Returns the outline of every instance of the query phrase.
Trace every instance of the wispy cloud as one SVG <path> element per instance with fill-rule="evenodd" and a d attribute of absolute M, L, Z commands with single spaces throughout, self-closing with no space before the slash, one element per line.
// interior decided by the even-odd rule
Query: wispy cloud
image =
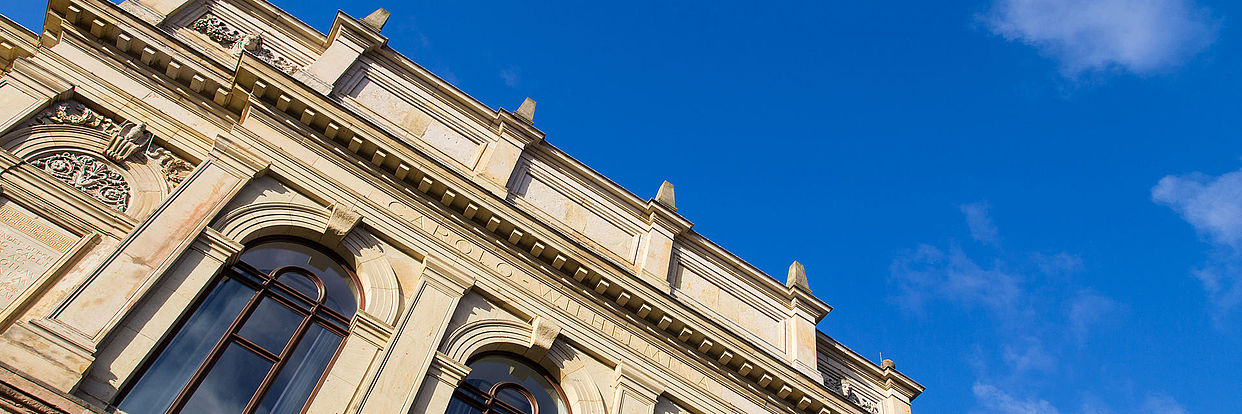
<path fill-rule="evenodd" d="M 1141 410 L 1142 413 L 1149 414 L 1187 414 L 1187 410 L 1182 405 L 1172 398 L 1164 395 L 1154 395 L 1148 397 Z"/>
<path fill-rule="evenodd" d="M 1202 51 L 1214 42 L 1217 36 L 1217 24 L 1206 10 L 1196 5 L 1193 0 L 994 0 L 991 9 L 981 17 L 990 30 L 1008 40 L 1027 44 L 1059 62 L 1063 74 L 1070 77 L 1093 71 L 1121 70 L 1141 75 L 1157 73 L 1182 65 L 1189 58 Z"/>
<path fill-rule="evenodd" d="M 1021 294 L 1018 277 L 1007 272 L 996 263 L 988 267 L 984 267 L 968 256 L 959 247 L 952 247 L 946 252 L 934 246 L 923 244 L 894 260 L 890 267 L 890 272 L 898 285 L 900 295 L 896 298 L 901 306 L 912 311 L 920 311 L 926 302 L 937 298 L 970 307 L 981 306 L 995 313 L 1007 313 L 1015 308 L 1014 303 Z"/>
<path fill-rule="evenodd" d="M 1059 410 L 1046 400 L 1034 399 L 1025 399 L 1011 395 L 991 384 L 975 383 L 972 388 L 973 393 L 981 409 L 974 411 L 978 413 L 1001 414 L 1059 414 Z"/>
<path fill-rule="evenodd" d="M 1161 179 L 1152 189 L 1152 199 L 1157 203 L 1170 207 L 1192 226 L 1203 239 L 1212 245 L 1208 261 L 1200 268 L 1191 270 L 1191 274 L 1200 281 L 1217 311 L 1216 317 L 1221 319 L 1242 303 L 1242 239 L 1242 169 L 1215 177 L 1199 173 L 1180 176 L 1170 175 Z"/>
<path fill-rule="evenodd" d="M 1099 325 L 1106 322 L 1110 319 L 1117 317 L 1124 309 L 1123 305 L 1113 299 L 1087 290 L 1082 290 L 1076 296 L 1069 300 L 1068 322 L 1074 337 L 1079 343 L 1083 342 Z"/>
<path fill-rule="evenodd" d="M 992 245 L 996 245 L 998 241 L 997 229 L 992 222 L 989 212 L 990 206 L 985 202 L 977 202 L 959 206 L 960 211 L 964 214 L 973 239 L 980 242 Z"/>
<path fill-rule="evenodd" d="M 1125 305 L 1103 294 L 1077 284 L 1072 276 L 1084 270 L 1082 258 L 1072 253 L 1010 252 L 999 245 L 1000 233 L 989 217 L 990 206 L 985 203 L 972 203 L 958 206 L 975 243 L 949 242 L 944 246 L 923 243 L 898 255 L 890 265 L 890 282 L 896 286 L 890 299 L 905 309 L 921 314 L 947 310 L 983 310 L 968 313 L 971 326 L 995 331 L 979 333 L 989 341 L 977 343 L 966 359 L 976 370 L 976 382 L 971 390 L 976 400 L 975 413 L 1024 414 L 1057 414 L 1064 412 L 1053 402 L 1041 398 L 1039 387 L 1046 379 L 1071 369 L 1065 363 L 1085 340 L 1109 327 L 1109 323 L 1125 318 Z M 1081 413 L 1108 413 L 1108 406 L 1085 401 Z M 1136 413 L 1137 404 L 1123 408 Z"/>
<path fill-rule="evenodd" d="M 976 382 L 971 389 L 977 403 L 977 408 L 971 412 L 981 414 L 1058 414 L 1062 412 L 1052 403 L 1043 399 L 1019 396 L 991 383 L 983 382 Z M 1073 412 L 1080 414 L 1110 414 L 1116 412 L 1128 412 L 1146 414 L 1187 414 L 1186 410 L 1179 402 L 1172 398 L 1161 394 L 1148 394 L 1141 406 L 1128 405 L 1123 402 L 1118 404 L 1123 411 L 1117 411 L 1095 398 L 1088 398 L 1078 410 Z"/>
<path fill-rule="evenodd" d="M 507 86 L 512 87 L 518 87 L 520 80 L 520 69 L 513 67 L 507 67 L 509 68 L 502 69 L 499 73 L 499 75 Z"/>

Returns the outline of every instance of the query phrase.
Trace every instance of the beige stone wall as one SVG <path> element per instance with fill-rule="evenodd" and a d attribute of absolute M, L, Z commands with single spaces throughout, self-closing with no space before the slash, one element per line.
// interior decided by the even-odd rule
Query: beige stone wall
<path fill-rule="evenodd" d="M 890 367 L 880 368 L 812 330 L 829 308 L 801 285 L 780 283 L 690 230 L 693 224 L 677 213 L 670 192 L 659 200 L 643 200 L 546 143 L 524 115 L 490 109 L 386 47 L 384 35 L 341 13 L 328 34 L 319 33 L 262 0 L 130 0 L 118 6 L 104 0 L 53 1 L 46 29 L 38 38 L 0 19 L 0 39 L 26 48 L 5 55 L 0 87 L 0 356 L 0 386 L 29 390 L 45 412 L 104 410 L 140 372 L 139 367 L 211 282 L 251 241 L 270 234 L 299 237 L 337 252 L 357 272 L 361 304 L 344 345 L 309 409 L 315 413 L 441 412 L 475 354 L 499 350 L 525 356 L 554 374 L 575 413 L 901 413 L 922 388 Z M 63 153 L 80 163 L 50 164 L 46 157 Z M 839 388 L 839 378 L 850 378 L 860 400 Z M 101 180 L 61 172 L 89 167 Z"/>

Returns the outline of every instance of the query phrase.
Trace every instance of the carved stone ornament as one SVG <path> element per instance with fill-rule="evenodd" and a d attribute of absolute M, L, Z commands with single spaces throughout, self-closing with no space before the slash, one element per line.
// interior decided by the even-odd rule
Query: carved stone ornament
<path fill-rule="evenodd" d="M 79 102 L 70 100 L 58 103 L 38 114 L 32 119 L 31 123 L 37 125 L 57 124 L 62 125 L 74 125 L 92 128 L 109 135 L 111 141 L 103 153 L 104 157 L 113 162 L 120 163 L 138 154 L 141 148 L 141 156 L 157 163 L 160 167 L 166 181 L 173 187 L 182 183 L 194 166 L 154 142 L 154 135 L 145 129 L 145 123 L 119 123 L 98 113 Z"/>
<path fill-rule="evenodd" d="M 240 55 L 243 51 L 248 52 L 253 56 L 277 69 L 290 75 L 298 72 L 301 68 L 288 59 L 262 44 L 263 43 L 261 34 L 251 34 L 243 32 L 213 14 L 206 14 L 191 24 L 190 28 L 205 35 L 235 55 Z"/>
<path fill-rule="evenodd" d="M 853 385 L 850 380 L 822 370 L 820 372 L 824 374 L 825 384 L 829 390 L 839 395 L 856 404 L 868 412 L 875 414 L 879 414 L 880 410 L 878 402 L 868 400 L 860 397 L 859 393 L 856 392 Z"/>
<path fill-rule="evenodd" d="M 128 204 L 130 196 L 130 187 L 121 174 L 112 169 L 107 162 L 90 155 L 62 152 L 48 155 L 32 160 L 30 164 L 43 170 L 57 179 L 70 185 L 117 210 L 124 211 Z"/>

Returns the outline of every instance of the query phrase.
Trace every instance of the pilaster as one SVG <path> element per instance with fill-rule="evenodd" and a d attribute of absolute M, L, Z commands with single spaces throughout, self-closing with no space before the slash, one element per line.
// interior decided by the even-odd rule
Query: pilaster
<path fill-rule="evenodd" d="M 898 371 L 892 360 L 885 360 L 880 364 L 887 394 L 881 402 L 884 414 L 911 414 L 911 401 L 924 391 L 924 387 Z"/>
<path fill-rule="evenodd" d="M 460 300 L 474 284 L 474 277 L 463 272 L 438 257 L 428 255 L 425 260 L 424 270 L 410 300 L 411 304 L 397 329 L 391 344 L 383 358 L 377 374 L 362 397 L 359 413 L 386 413 L 409 412 L 419 396 L 427 374 L 437 353 L 436 349 Z"/>
<path fill-rule="evenodd" d="M 446 412 L 454 391 L 469 374 L 471 370 L 468 366 L 440 352 L 436 352 L 426 376 L 424 379 L 412 410 L 409 412 L 426 413 L 437 413 Z"/>
<path fill-rule="evenodd" d="M 474 174 L 483 180 L 478 182 L 497 197 L 507 197 L 509 182 L 523 152 L 527 148 L 541 143 L 545 134 L 532 126 L 529 119 L 521 118 L 501 108 L 497 113 L 494 121 L 498 139 L 487 144 L 480 161 L 475 168 Z M 534 101 L 528 98 L 523 106 L 533 115 Z"/>
<path fill-rule="evenodd" d="M 653 414 L 655 409 L 659 395 L 664 392 L 664 387 L 654 379 L 624 362 L 618 364 L 614 372 L 614 378 L 616 382 L 614 397 L 611 412 L 615 414 Z"/>
<path fill-rule="evenodd" d="M 334 84 L 359 57 L 368 51 L 383 47 L 388 39 L 380 34 L 378 29 L 365 24 L 342 12 L 338 12 L 328 35 L 328 46 L 316 60 L 294 76 L 313 89 L 324 95 L 331 93 Z"/>
<path fill-rule="evenodd" d="M 646 208 L 647 220 L 647 232 L 642 238 L 635 270 L 640 278 L 655 287 L 666 292 L 670 290 L 669 272 L 672 260 L 673 242 L 677 236 L 689 230 L 694 225 L 676 213 L 673 194 L 673 185 L 665 181 L 658 192 L 657 197 L 649 201 Z"/>
<path fill-rule="evenodd" d="M 790 296 L 790 312 L 785 322 L 788 339 L 786 349 L 787 358 L 794 368 L 818 382 L 823 383 L 823 376 L 817 368 L 817 332 L 815 326 L 832 308 L 812 295 L 804 266 L 795 260 L 789 268 L 786 287 Z"/>

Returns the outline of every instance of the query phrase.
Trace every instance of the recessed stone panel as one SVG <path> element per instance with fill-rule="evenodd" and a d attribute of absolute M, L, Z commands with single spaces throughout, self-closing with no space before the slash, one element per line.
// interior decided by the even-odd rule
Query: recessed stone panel
<path fill-rule="evenodd" d="M 562 192 L 546 183 L 528 175 L 521 181 L 518 191 L 524 200 L 545 213 L 551 216 L 570 228 L 586 236 L 599 245 L 618 256 L 632 261 L 636 236 L 626 231 L 567 196 Z"/>
<path fill-rule="evenodd" d="M 409 135 L 420 139 L 462 165 L 473 169 L 481 149 L 480 145 L 432 118 L 406 98 L 401 96 L 383 85 L 365 77 L 360 79 L 349 94 L 358 103 L 374 112 L 400 130 L 396 132 L 400 135 Z"/>
<path fill-rule="evenodd" d="M 20 297 L 38 281 L 73 244 L 77 239 L 65 230 L 4 198 L 0 198 L 0 311 L 10 308 Z"/>
<path fill-rule="evenodd" d="M 741 327 L 745 331 L 778 350 L 784 350 L 786 343 L 784 322 L 773 315 L 770 310 L 765 312 L 752 303 L 756 298 L 747 299 L 736 294 L 746 292 L 739 289 L 722 286 L 722 280 L 718 277 L 713 277 L 711 266 L 688 265 L 684 263 L 676 268 L 673 283 L 674 292 L 678 297 L 708 313 L 720 317 Z M 732 275 L 721 274 L 726 278 Z"/>

